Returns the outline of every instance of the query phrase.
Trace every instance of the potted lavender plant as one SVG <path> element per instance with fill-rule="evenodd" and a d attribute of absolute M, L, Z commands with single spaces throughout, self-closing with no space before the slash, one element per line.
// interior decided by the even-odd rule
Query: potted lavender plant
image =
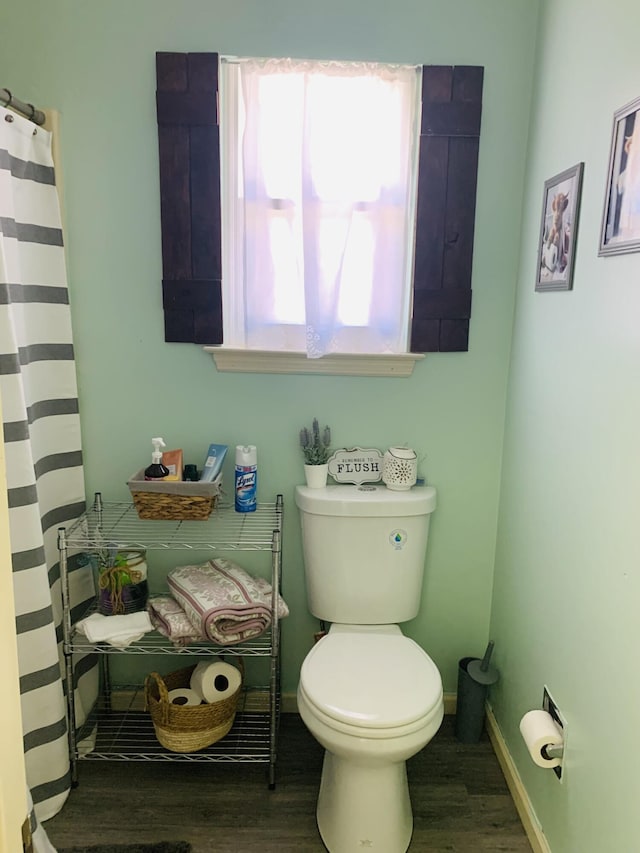
<path fill-rule="evenodd" d="M 303 452 L 306 483 L 311 488 L 325 488 L 328 472 L 328 460 L 330 456 L 331 432 L 329 426 L 325 426 L 321 433 L 317 418 L 313 418 L 311 430 L 305 427 L 300 430 L 300 446 Z"/>

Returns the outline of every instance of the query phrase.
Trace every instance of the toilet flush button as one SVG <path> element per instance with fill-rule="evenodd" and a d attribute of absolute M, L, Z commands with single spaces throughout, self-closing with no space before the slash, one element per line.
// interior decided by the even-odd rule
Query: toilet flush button
<path fill-rule="evenodd" d="M 389 535 L 389 543 L 393 546 L 394 550 L 401 550 L 405 545 L 407 541 L 407 532 L 402 529 L 394 529 Z"/>

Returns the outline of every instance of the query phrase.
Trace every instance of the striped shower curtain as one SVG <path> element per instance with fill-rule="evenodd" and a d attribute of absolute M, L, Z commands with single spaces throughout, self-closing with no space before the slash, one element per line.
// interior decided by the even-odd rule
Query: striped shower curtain
<path fill-rule="evenodd" d="M 66 799 L 70 785 L 65 694 L 62 679 L 61 587 L 57 546 L 57 527 L 70 524 L 85 508 L 85 502 L 78 400 L 59 203 L 55 183 L 50 133 L 6 109 L 0 107 L 0 393 L 2 401 L 12 559 L 26 774 L 37 816 L 43 821 L 57 813 Z M 92 656 L 75 661 L 75 692 L 81 718 L 97 690 L 97 668 Z M 81 554 L 71 558 L 70 580 L 72 603 L 80 609 L 92 595 L 91 572 Z"/>

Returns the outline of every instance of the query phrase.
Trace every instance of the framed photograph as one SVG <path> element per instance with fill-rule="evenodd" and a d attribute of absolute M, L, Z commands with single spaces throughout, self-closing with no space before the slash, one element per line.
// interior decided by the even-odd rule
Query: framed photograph
<path fill-rule="evenodd" d="M 544 187 L 537 265 L 536 291 L 547 291 L 570 290 L 572 286 L 580 200 L 584 164 L 582 162 L 546 181 Z"/>
<path fill-rule="evenodd" d="M 600 256 L 640 251 L 640 97 L 615 112 L 614 117 L 607 183 L 599 252 Z"/>

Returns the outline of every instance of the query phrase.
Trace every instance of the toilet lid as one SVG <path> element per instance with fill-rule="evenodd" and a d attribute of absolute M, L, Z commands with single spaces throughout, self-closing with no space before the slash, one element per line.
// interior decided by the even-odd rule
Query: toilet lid
<path fill-rule="evenodd" d="M 342 634 L 327 635 L 311 649 L 301 667 L 301 685 L 308 699 L 325 714 L 339 721 L 362 727 L 389 728 L 409 724 L 428 714 L 442 698 L 442 685 L 440 673 L 430 657 L 412 640 L 402 635 Z"/>

